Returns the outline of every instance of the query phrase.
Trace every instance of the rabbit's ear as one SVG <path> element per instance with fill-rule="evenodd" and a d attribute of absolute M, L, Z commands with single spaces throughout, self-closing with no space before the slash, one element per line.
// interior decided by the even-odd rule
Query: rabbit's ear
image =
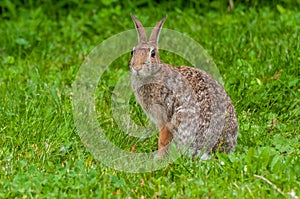
<path fill-rule="evenodd" d="M 163 19 L 158 22 L 154 28 L 151 33 L 149 42 L 152 42 L 156 44 L 157 45 L 158 43 L 159 35 L 162 27 L 167 17 L 167 14 Z"/>
<path fill-rule="evenodd" d="M 138 42 L 140 43 L 147 42 L 147 38 L 146 33 L 142 24 L 132 13 L 130 14 L 135 24 L 136 31 L 138 32 Z"/>

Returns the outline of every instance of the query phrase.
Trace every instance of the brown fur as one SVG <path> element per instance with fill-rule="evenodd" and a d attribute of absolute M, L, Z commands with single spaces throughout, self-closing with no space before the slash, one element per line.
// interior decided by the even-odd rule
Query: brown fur
<path fill-rule="evenodd" d="M 160 130 L 158 147 L 159 151 L 158 155 L 162 157 L 168 154 L 168 146 L 173 140 L 177 147 L 184 152 L 197 156 L 207 157 L 210 152 L 221 151 L 227 152 L 234 151 L 238 132 L 238 124 L 233 105 L 229 97 L 221 85 L 215 80 L 209 74 L 202 70 L 186 66 L 175 67 L 161 62 L 158 52 L 158 42 L 159 34 L 166 17 L 157 23 L 152 32 L 148 43 L 146 40 L 146 35 L 143 27 L 136 17 L 132 15 L 139 38 L 139 42 L 133 50 L 132 57 L 129 64 L 131 73 L 132 85 L 136 99 L 150 119 L 155 123 Z"/>
<path fill-rule="evenodd" d="M 172 134 L 169 130 L 167 126 L 165 126 L 160 130 L 158 144 L 159 156 L 162 157 L 168 153 L 168 148 L 170 143 L 172 139 Z"/>

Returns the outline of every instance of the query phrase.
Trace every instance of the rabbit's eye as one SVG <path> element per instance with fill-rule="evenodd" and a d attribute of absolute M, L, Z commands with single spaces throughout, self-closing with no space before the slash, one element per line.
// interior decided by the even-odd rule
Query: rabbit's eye
<path fill-rule="evenodd" d="M 155 55 L 155 50 L 151 50 L 151 57 L 154 57 Z"/>
<path fill-rule="evenodd" d="M 131 56 L 134 54 L 135 48 L 134 46 L 131 52 Z"/>

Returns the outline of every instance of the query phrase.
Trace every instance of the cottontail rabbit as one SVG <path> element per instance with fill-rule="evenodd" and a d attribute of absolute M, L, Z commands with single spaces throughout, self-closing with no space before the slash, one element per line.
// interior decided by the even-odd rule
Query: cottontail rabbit
<path fill-rule="evenodd" d="M 131 54 L 132 56 L 129 64 L 131 73 L 132 85 L 136 100 L 150 119 L 160 129 L 158 144 L 158 157 L 162 157 L 169 153 L 169 144 L 173 141 L 176 147 L 185 150 L 184 152 L 195 156 L 199 156 L 203 159 L 207 158 L 209 154 L 217 151 L 224 152 L 234 151 L 235 149 L 238 131 L 238 125 L 233 105 L 229 97 L 226 93 L 222 86 L 207 73 L 199 69 L 186 66 L 175 67 L 168 64 L 163 64 L 158 53 L 158 40 L 161 29 L 166 17 L 157 23 L 151 33 L 149 41 L 147 41 L 146 33 L 141 23 L 135 16 L 131 14 L 133 20 L 138 34 L 138 43 L 133 49 Z"/>

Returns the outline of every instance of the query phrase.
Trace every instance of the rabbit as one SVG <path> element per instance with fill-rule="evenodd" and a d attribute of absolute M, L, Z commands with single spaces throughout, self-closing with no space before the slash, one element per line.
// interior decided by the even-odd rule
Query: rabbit
<path fill-rule="evenodd" d="M 159 129 L 158 146 L 156 157 L 162 158 L 168 155 L 170 151 L 170 145 L 173 141 L 175 146 L 184 153 L 193 157 L 199 157 L 203 160 L 207 159 L 212 154 L 216 152 L 230 152 L 235 150 L 238 132 L 238 123 L 235 111 L 233 106 L 231 100 L 222 86 L 210 75 L 204 71 L 199 69 L 186 66 L 177 67 L 167 64 L 162 63 L 158 51 L 158 43 L 159 35 L 167 16 L 158 22 L 152 31 L 148 42 L 144 28 L 140 21 L 131 13 L 132 18 L 138 35 L 138 43 L 131 52 L 131 57 L 129 63 L 132 87 L 136 101 L 142 108 L 148 117 Z"/>

